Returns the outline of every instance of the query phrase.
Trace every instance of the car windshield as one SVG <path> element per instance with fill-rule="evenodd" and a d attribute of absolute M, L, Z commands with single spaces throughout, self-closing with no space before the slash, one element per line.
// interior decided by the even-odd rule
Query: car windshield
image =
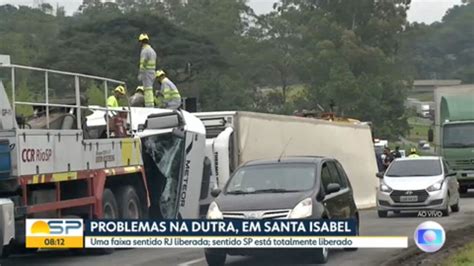
<path fill-rule="evenodd" d="M 444 148 L 465 148 L 474 147 L 474 124 L 468 123 L 470 124 L 449 124 L 444 126 L 443 138 Z"/>
<path fill-rule="evenodd" d="M 282 163 L 278 164 L 272 164 L 248 166 L 239 169 L 232 177 L 226 189 L 226 194 L 239 194 L 262 193 L 278 193 L 303 191 L 311 189 L 315 182 L 315 166 L 311 164 L 289 164 Z"/>
<path fill-rule="evenodd" d="M 397 160 L 392 163 L 385 175 L 389 177 L 403 177 L 426 176 L 432 176 L 441 175 L 442 171 L 440 161 L 433 159 L 419 159 L 415 160 Z"/>

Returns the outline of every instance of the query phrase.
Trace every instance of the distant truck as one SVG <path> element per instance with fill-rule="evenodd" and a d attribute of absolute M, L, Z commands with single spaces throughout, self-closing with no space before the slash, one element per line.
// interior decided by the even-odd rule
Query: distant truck
<path fill-rule="evenodd" d="M 370 127 L 362 123 L 350 123 L 332 122 L 319 119 L 248 112 L 229 111 L 227 112 L 214 112 L 194 113 L 203 123 L 206 129 L 206 157 L 211 158 L 212 168 L 206 171 L 213 174 L 209 182 L 211 188 L 223 188 L 231 175 L 240 165 L 251 160 L 262 159 L 275 159 L 281 156 L 327 156 L 339 160 L 347 171 L 355 192 L 354 196 L 358 207 L 373 207 L 375 203 L 375 191 L 377 180 L 373 176 L 377 169 Z M 207 211 L 207 206 L 214 200 L 210 196 L 211 189 L 207 192 L 209 196 L 205 197 L 206 179 L 204 177 L 202 186 L 201 211 Z M 204 169 L 208 168 L 205 164 Z"/>
<path fill-rule="evenodd" d="M 434 137 L 435 149 L 438 154 L 444 157 L 452 169 L 457 172 L 457 178 L 460 186 L 459 189 L 461 193 L 466 193 L 469 188 L 474 188 L 474 87 L 471 89 L 465 86 L 459 89 L 438 89 L 435 91 L 436 113 L 434 132 Z M 431 135 L 428 140 L 433 141 L 433 135 Z"/>

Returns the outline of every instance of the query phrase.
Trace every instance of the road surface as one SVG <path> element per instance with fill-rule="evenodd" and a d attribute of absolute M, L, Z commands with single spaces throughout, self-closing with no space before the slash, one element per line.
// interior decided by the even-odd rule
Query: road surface
<path fill-rule="evenodd" d="M 45 251 L 34 254 L 16 256 L 0 261 L 0 265 L 75 265 L 79 266 L 86 265 L 113 266 L 117 265 L 164 266 L 172 265 L 185 266 L 203 266 L 207 265 L 203 256 L 203 251 L 198 249 L 129 249 L 127 250 L 120 250 L 111 255 L 73 255 L 67 251 Z M 433 220 L 439 222 L 447 230 L 456 229 L 474 223 L 474 191 L 471 190 L 470 194 L 462 198 L 460 203 L 461 211 L 457 213 L 451 213 L 450 217 L 434 218 L 418 218 L 416 214 L 405 214 L 383 218 L 378 218 L 375 210 L 365 210 L 361 212 L 361 234 L 377 236 L 388 235 L 402 235 L 410 237 L 410 245 L 413 245 L 413 233 L 418 224 L 426 220 Z M 331 251 L 328 265 L 379 265 L 391 256 L 396 254 L 401 250 L 393 249 L 359 249 L 358 251 L 350 252 L 339 250 Z M 283 257 L 276 254 L 268 258 L 228 257 L 226 265 L 233 266 L 258 265 L 309 265 L 307 259 L 297 255 Z"/>

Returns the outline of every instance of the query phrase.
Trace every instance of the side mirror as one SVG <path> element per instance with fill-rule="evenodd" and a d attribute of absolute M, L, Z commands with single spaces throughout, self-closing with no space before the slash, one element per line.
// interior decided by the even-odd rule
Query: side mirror
<path fill-rule="evenodd" d="M 326 190 L 327 194 L 335 193 L 339 191 L 340 191 L 341 188 L 339 184 L 335 183 L 332 183 L 328 184 L 328 185 Z"/>
<path fill-rule="evenodd" d="M 213 188 L 215 189 L 212 189 L 210 194 L 211 194 L 212 197 L 216 198 L 221 193 L 221 189 L 217 188 Z"/>
<path fill-rule="evenodd" d="M 447 173 L 446 172 L 445 177 L 447 177 L 456 176 L 457 174 L 457 173 L 452 171 Z"/>
<path fill-rule="evenodd" d="M 378 172 L 377 174 L 376 172 L 376 177 L 382 179 L 383 179 L 384 175 L 384 172 Z"/>

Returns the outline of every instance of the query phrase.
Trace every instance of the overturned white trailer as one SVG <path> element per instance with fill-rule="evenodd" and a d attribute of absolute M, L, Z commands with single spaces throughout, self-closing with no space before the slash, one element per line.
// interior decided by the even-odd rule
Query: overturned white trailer
<path fill-rule="evenodd" d="M 355 193 L 355 199 L 359 208 L 366 208 L 375 206 L 375 195 L 378 180 L 374 177 L 377 170 L 375 156 L 370 127 L 362 123 L 351 123 L 331 122 L 317 119 L 247 112 L 207 112 L 194 114 L 205 124 L 207 138 L 206 145 L 208 158 L 212 156 L 215 173 L 210 181 L 211 186 L 223 187 L 233 171 L 243 163 L 252 160 L 261 159 L 278 158 L 283 152 L 285 156 L 300 155 L 312 155 L 331 157 L 340 160 L 348 174 Z M 203 210 L 210 198 L 202 199 L 201 205 Z"/>

